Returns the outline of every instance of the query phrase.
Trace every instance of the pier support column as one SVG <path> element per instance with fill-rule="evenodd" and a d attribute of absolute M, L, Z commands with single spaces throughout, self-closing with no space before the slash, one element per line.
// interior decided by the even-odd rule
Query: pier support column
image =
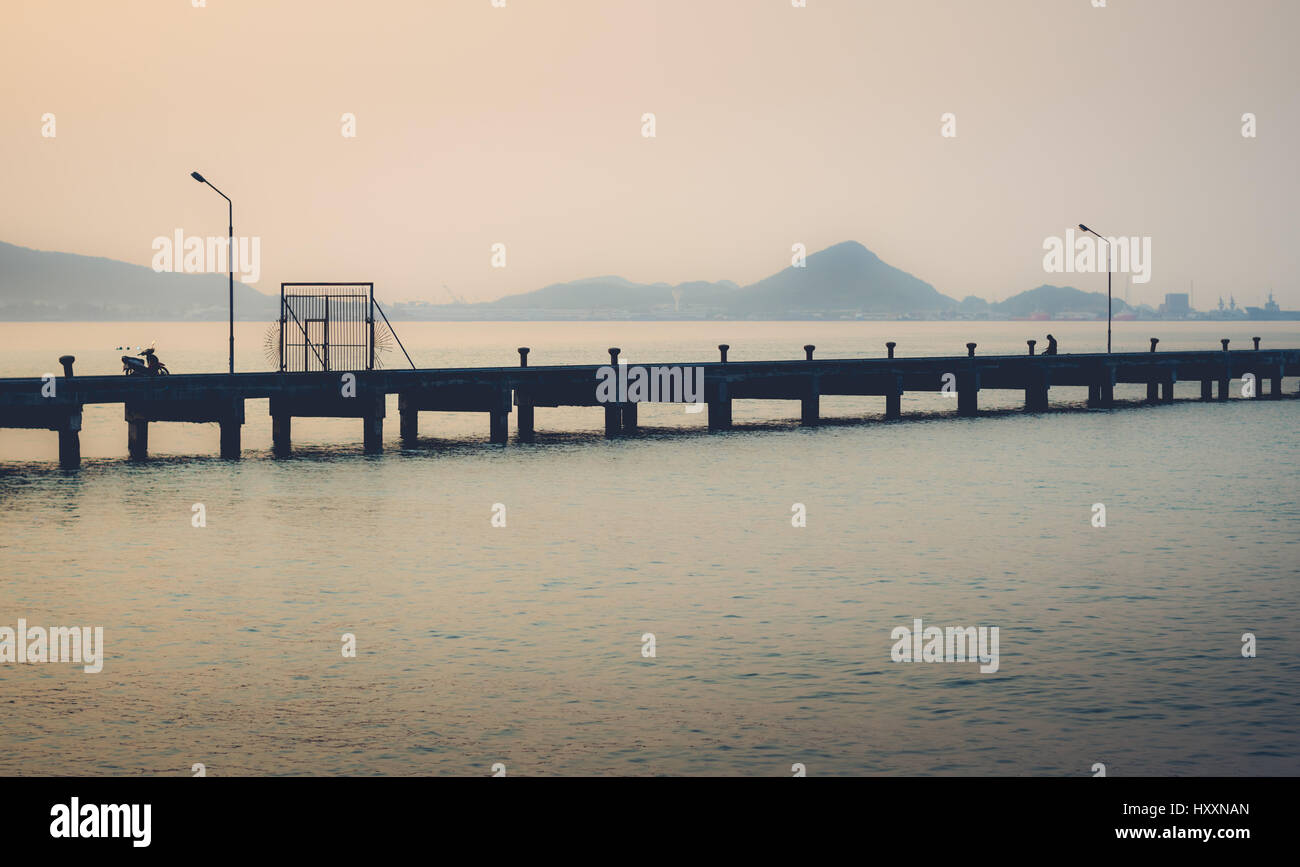
<path fill-rule="evenodd" d="M 490 442 L 496 444 L 505 444 L 508 440 L 508 429 L 509 411 L 494 410 L 489 413 L 489 434 Z"/>
<path fill-rule="evenodd" d="M 1108 409 L 1113 407 L 1115 371 L 1111 368 L 1104 368 L 1096 374 L 1096 378 L 1089 385 L 1088 407 Z"/>
<path fill-rule="evenodd" d="M 78 469 L 81 461 L 81 454 L 79 437 L 82 421 L 82 415 L 80 411 L 69 415 L 57 430 L 59 443 L 59 461 L 62 469 Z"/>
<path fill-rule="evenodd" d="M 714 400 L 708 401 L 708 430 L 729 430 L 732 426 L 732 407 L 725 382 L 719 382 Z"/>
<path fill-rule="evenodd" d="M 399 431 L 401 440 L 404 446 L 414 446 L 418 440 L 418 409 L 413 406 L 407 406 L 404 394 L 399 396 Z"/>
<path fill-rule="evenodd" d="M 814 376 L 811 381 L 806 387 L 805 393 L 801 399 L 801 425 L 815 425 L 819 423 L 819 400 L 820 394 L 818 379 Z M 805 348 L 811 356 L 811 349 Z"/>
<path fill-rule="evenodd" d="M 1113 407 L 1113 384 L 1103 382 L 1089 384 L 1089 395 L 1087 404 L 1089 408 L 1108 409 Z"/>
<path fill-rule="evenodd" d="M 535 409 L 530 403 L 526 403 L 527 397 L 520 396 L 517 408 L 517 439 L 522 442 L 535 442 L 535 428 L 534 417 Z"/>
<path fill-rule="evenodd" d="M 979 381 L 978 373 L 974 371 L 966 371 L 959 375 L 957 384 L 958 400 L 958 415 L 964 417 L 972 417 L 978 414 L 978 403 Z"/>
<path fill-rule="evenodd" d="M 239 459 L 242 451 L 241 442 L 242 420 L 238 419 L 227 419 L 219 422 L 220 430 L 220 456 L 224 459 Z"/>
<path fill-rule="evenodd" d="M 287 414 L 272 415 L 273 454 L 278 457 L 287 457 L 291 451 L 291 435 L 292 417 Z"/>
<path fill-rule="evenodd" d="M 1213 386 L 1213 380 L 1202 379 L 1201 382 L 1201 400 L 1206 401 L 1210 401 L 1214 398 L 1212 392 Z"/>
<path fill-rule="evenodd" d="M 895 420 L 901 418 L 901 396 L 903 392 L 902 377 L 896 377 L 894 385 L 886 396 L 886 403 L 885 420 Z"/>
<path fill-rule="evenodd" d="M 365 453 L 372 454 L 382 453 L 383 448 L 383 426 L 384 416 L 380 414 L 370 414 L 363 417 L 363 449 Z"/>
<path fill-rule="evenodd" d="M 1177 380 L 1177 376 L 1171 373 L 1164 378 L 1160 383 L 1160 402 L 1165 403 L 1172 403 L 1174 398 L 1174 385 Z"/>
<path fill-rule="evenodd" d="M 220 432 L 220 455 L 222 459 L 236 460 L 240 458 L 242 449 L 241 436 L 242 426 L 245 420 L 245 406 L 243 398 L 234 398 L 229 405 L 220 412 L 217 419 Z"/>
<path fill-rule="evenodd" d="M 1274 371 L 1270 381 L 1270 390 L 1269 395 L 1270 399 L 1280 399 L 1282 395 L 1283 368 L 1279 366 Z"/>
<path fill-rule="evenodd" d="M 1047 410 L 1049 406 L 1049 388 L 1045 372 L 1034 372 L 1025 390 L 1025 411 L 1030 412 L 1042 412 Z"/>
<path fill-rule="evenodd" d="M 1156 403 L 1160 401 L 1159 392 L 1159 387 L 1163 381 L 1159 379 L 1153 379 L 1148 381 L 1147 390 L 1147 403 Z M 1150 353 L 1156 353 L 1159 339 L 1154 337 L 1150 339 Z"/>
<path fill-rule="evenodd" d="M 128 427 L 128 452 L 131 459 L 140 460 L 147 458 L 148 448 L 148 429 L 149 423 L 147 419 L 128 415 L 127 421 Z"/>
<path fill-rule="evenodd" d="M 605 423 L 605 434 L 606 438 L 615 438 L 621 433 L 622 410 L 620 405 L 613 403 L 604 403 Z"/>
<path fill-rule="evenodd" d="M 636 433 L 638 425 L 638 405 L 635 401 L 623 405 L 621 423 L 621 431 L 623 435 L 633 434 Z"/>
<path fill-rule="evenodd" d="M 1225 377 L 1218 380 L 1217 400 L 1221 401 L 1225 401 L 1229 399 L 1229 392 L 1231 380 Z"/>

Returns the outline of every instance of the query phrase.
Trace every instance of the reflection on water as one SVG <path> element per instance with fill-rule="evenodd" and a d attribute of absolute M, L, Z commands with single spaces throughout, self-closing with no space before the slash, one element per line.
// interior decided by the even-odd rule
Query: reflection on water
<path fill-rule="evenodd" d="M 538 444 L 488 446 L 486 419 L 472 414 L 424 414 L 420 447 L 400 449 L 391 405 L 385 455 L 362 456 L 357 420 L 296 422 L 294 458 L 272 460 L 265 402 L 249 402 L 244 461 L 219 461 L 215 425 L 152 425 L 149 462 L 127 462 L 121 406 L 87 407 L 83 470 L 59 472 L 49 432 L 0 430 L 0 624 L 103 625 L 107 652 L 103 673 L 89 676 L 72 664 L 0 665 L 0 774 L 182 774 L 199 761 L 213 774 L 486 774 L 500 760 L 512 774 L 788 774 L 796 761 L 813 773 L 1080 774 L 1103 761 L 1111 774 L 1296 774 L 1300 483 L 1295 400 L 1022 415 L 1017 394 L 985 392 L 981 405 L 1009 409 L 999 417 L 957 421 L 938 395 L 907 395 L 904 422 L 880 424 L 880 398 L 823 398 L 823 412 L 839 420 L 813 431 L 796 425 L 797 403 L 736 402 L 734 433 L 705 434 L 703 417 L 671 407 L 642 408 L 642 436 L 605 442 L 599 409 L 538 410 Z M 503 364 L 519 344 L 533 346 L 532 363 L 599 360 L 606 345 L 620 345 L 630 360 L 700 361 L 715 342 L 730 342 L 732 358 L 797 357 L 806 341 L 825 354 L 859 355 L 890 338 L 919 356 L 970 340 L 1008 352 L 1039 324 L 717 323 L 397 325 L 418 363 Z M 215 327 L 209 370 L 222 367 L 221 325 L 6 326 L 0 375 L 29 374 L 32 354 L 72 352 L 91 374 L 102 329 L 146 332 L 170 366 L 190 370 L 189 348 Z M 999 626 L 1000 670 L 982 676 L 974 664 L 893 664 L 889 631 L 918 617 L 931 624 Z M 1210 345 L 1224 326 L 1156 324 L 1165 349 Z M 1292 325 L 1275 323 L 1264 345 L 1300 345 Z M 1124 340 L 1143 349 L 1152 323 L 1125 324 Z M 1052 323 L 1064 351 L 1084 348 L 1081 334 Z M 1258 658 L 1240 656 L 1242 633 L 1258 635 Z M 342 658 L 342 634 L 356 635 L 358 658 Z M 792 503 L 806 505 L 807 527 L 791 527 Z M 1107 527 L 1092 527 L 1092 505 L 1106 504 Z M 645 632 L 656 635 L 656 658 L 640 654 Z M 491 526 L 495 503 L 506 506 L 506 527 Z M 201 502 L 207 527 L 190 523 Z M 1063 388 L 1053 402 L 1083 400 Z"/>

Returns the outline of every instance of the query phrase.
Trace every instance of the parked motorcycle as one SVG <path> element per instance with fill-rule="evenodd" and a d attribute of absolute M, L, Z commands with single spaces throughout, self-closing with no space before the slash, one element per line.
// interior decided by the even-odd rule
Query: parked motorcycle
<path fill-rule="evenodd" d="M 130 356 L 121 356 L 124 375 L 169 375 L 169 370 L 156 355 L 153 347 L 149 347 L 138 353 L 143 359 Z"/>

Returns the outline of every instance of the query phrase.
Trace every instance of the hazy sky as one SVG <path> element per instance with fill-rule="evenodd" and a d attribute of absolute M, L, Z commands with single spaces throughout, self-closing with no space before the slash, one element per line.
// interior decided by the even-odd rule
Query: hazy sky
<path fill-rule="evenodd" d="M 1285 307 L 1300 307 L 1295 211 L 1300 194 L 1299 1 L 1282 0 L 1089 0 L 809 0 L 803 9 L 786 0 L 506 0 L 298 0 L 96 0 L 3 0 L 0 7 L 0 134 L 3 147 L 0 241 L 150 264 L 159 234 L 225 235 L 225 202 L 187 176 L 198 169 L 235 200 L 235 234 L 261 237 L 261 290 L 277 291 L 280 280 L 373 280 L 381 299 L 447 301 L 443 283 L 468 300 L 485 300 L 563 280 L 612 273 L 637 281 L 756 280 L 787 266 L 796 241 L 813 251 L 852 238 L 949 295 L 998 299 L 1048 281 L 1104 290 L 1105 275 L 1044 274 L 1043 240 L 1083 221 L 1107 233 L 1152 237 L 1152 282 L 1131 286 L 1130 301 L 1153 303 L 1195 281 L 1195 304 L 1207 308 L 1220 293 L 1257 305 L 1271 287 Z M 505 243 L 507 268 L 491 268 L 491 245 Z M 1245 112 L 1257 115 L 1257 138 L 1241 136 Z M 656 114 L 656 138 L 642 137 L 642 114 Z M 956 138 L 939 134 L 946 111 L 956 115 Z M 43 114 L 55 114 L 56 138 L 41 136 Z M 341 135 L 343 113 L 356 116 L 356 138 Z"/>

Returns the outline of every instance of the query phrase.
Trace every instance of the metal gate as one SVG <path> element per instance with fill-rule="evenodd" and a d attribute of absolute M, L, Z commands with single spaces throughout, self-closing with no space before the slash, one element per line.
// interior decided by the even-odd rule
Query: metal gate
<path fill-rule="evenodd" d="M 371 370 L 375 368 L 375 308 L 373 283 L 281 283 L 280 336 L 280 372 Z"/>

